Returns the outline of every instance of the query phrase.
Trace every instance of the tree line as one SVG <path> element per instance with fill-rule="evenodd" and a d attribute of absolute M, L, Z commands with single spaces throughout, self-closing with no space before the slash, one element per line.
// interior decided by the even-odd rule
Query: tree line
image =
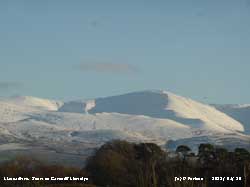
<path fill-rule="evenodd" d="M 201 144 L 197 153 L 193 153 L 191 149 L 184 145 L 178 146 L 175 152 L 167 152 L 157 145 L 152 143 L 143 143 L 137 144 L 119 140 L 115 140 L 105 144 L 98 149 L 93 156 L 88 159 L 86 165 L 82 168 L 75 168 L 71 167 L 46 165 L 38 161 L 28 158 L 19 158 L 5 163 L 0 166 L 0 177 L 6 176 L 13 177 L 47 177 L 52 176 L 57 177 L 82 176 L 90 178 L 88 183 L 77 182 L 73 183 L 57 182 L 52 183 L 43 181 L 35 182 L 12 182 L 1 181 L 0 186 L 7 187 L 17 186 L 48 187 L 53 186 L 78 187 L 171 187 L 233 187 L 237 186 L 242 187 L 246 187 L 250 186 L 250 154 L 246 149 L 238 148 L 233 151 L 229 151 L 221 147 L 217 147 L 210 144 Z"/>

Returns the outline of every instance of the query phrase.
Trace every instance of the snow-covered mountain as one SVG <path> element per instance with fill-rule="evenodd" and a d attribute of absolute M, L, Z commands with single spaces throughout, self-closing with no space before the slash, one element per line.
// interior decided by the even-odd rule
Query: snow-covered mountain
<path fill-rule="evenodd" d="M 0 99 L 1 102 L 6 102 L 4 103 L 12 104 L 16 105 L 20 107 L 24 107 L 28 108 L 44 110 L 51 111 L 57 111 L 59 107 L 61 107 L 63 104 L 63 102 L 59 101 L 55 101 L 51 100 L 38 98 L 29 96 L 15 96 L 17 97 L 4 98 Z"/>
<path fill-rule="evenodd" d="M 69 160 L 69 155 L 73 158 L 87 156 L 96 148 L 107 141 L 114 139 L 122 139 L 135 142 L 153 142 L 163 146 L 167 143 L 168 147 L 174 148 L 180 144 L 188 143 L 194 145 L 206 142 L 233 147 L 243 147 L 250 148 L 250 136 L 244 135 L 245 131 L 244 126 L 239 122 L 211 106 L 197 102 L 191 99 L 182 97 L 165 91 L 143 91 L 116 96 L 82 101 L 61 102 L 29 97 L 24 97 L 6 98 L 0 99 L 0 160 L 1 154 L 20 153 L 26 153 L 26 150 L 32 150 L 34 155 L 44 155 L 51 160 L 64 162 Z"/>
<path fill-rule="evenodd" d="M 250 104 L 246 104 L 244 105 L 213 105 L 216 109 L 220 110 L 220 111 L 225 113 L 229 116 L 240 122 L 244 127 L 245 129 L 244 133 L 250 135 Z"/>
<path fill-rule="evenodd" d="M 152 118 L 161 119 L 168 119 L 176 122 L 182 124 L 189 126 L 187 127 L 199 128 L 218 131 L 224 132 L 235 131 L 244 131 L 243 125 L 222 113 L 210 106 L 194 101 L 190 99 L 175 95 L 169 92 L 163 91 L 145 91 L 141 92 L 132 93 L 116 96 L 87 101 L 86 102 L 80 101 L 66 103 L 58 110 L 63 112 L 86 113 L 92 114 L 101 113 L 117 113 L 131 115 L 140 115 L 147 116 Z"/>

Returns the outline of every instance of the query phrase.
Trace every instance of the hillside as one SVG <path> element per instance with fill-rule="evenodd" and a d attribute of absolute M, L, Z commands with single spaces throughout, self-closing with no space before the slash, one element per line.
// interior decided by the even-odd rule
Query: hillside
<path fill-rule="evenodd" d="M 18 154 L 30 154 L 36 157 L 48 158 L 52 162 L 59 162 L 67 164 L 79 164 L 79 156 L 82 163 L 96 148 L 106 142 L 115 139 L 122 139 L 133 142 L 153 142 L 165 147 L 173 149 L 180 144 L 187 143 L 194 146 L 205 142 L 214 143 L 221 146 L 240 147 L 250 148 L 250 137 L 243 134 L 245 132 L 242 124 L 224 113 L 217 110 L 212 106 L 206 105 L 187 98 L 163 91 L 143 91 L 116 96 L 80 101 L 64 102 L 28 97 L 4 98 L 0 99 L 0 153 L 6 157 L 12 156 Z"/>
<path fill-rule="evenodd" d="M 243 125 L 245 129 L 244 133 L 250 135 L 250 105 L 212 105 L 218 110 L 219 110 L 224 113 L 238 121 Z"/>

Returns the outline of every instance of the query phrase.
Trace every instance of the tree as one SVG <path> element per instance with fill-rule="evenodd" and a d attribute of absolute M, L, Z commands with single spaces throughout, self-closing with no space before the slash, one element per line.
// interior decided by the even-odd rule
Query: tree
<path fill-rule="evenodd" d="M 165 160 L 166 155 L 164 151 L 158 146 L 156 144 L 150 143 L 144 143 L 142 144 L 136 145 L 135 147 L 137 155 L 136 159 L 140 161 L 142 164 L 141 169 L 144 169 L 139 173 L 144 176 L 141 176 L 137 179 L 140 180 L 140 184 L 144 183 L 143 184 L 143 186 L 148 187 L 157 187 L 158 185 L 158 181 L 159 179 L 156 170 L 157 163 L 162 159 L 164 158 Z"/>
<path fill-rule="evenodd" d="M 190 155 L 191 154 L 191 150 L 188 146 L 182 145 L 181 145 L 177 147 L 176 152 L 177 153 L 182 157 L 183 164 L 186 160 L 186 157 Z"/>
<path fill-rule="evenodd" d="M 158 146 L 154 144 L 150 143 L 135 144 L 122 141 L 113 141 L 105 144 L 89 159 L 86 169 L 90 174 L 95 184 L 102 186 L 110 185 L 108 186 L 131 187 L 137 186 L 144 187 L 158 187 L 159 174 L 157 172 L 157 166 L 160 160 L 165 159 L 165 152 Z"/>
<path fill-rule="evenodd" d="M 86 170 L 90 173 L 90 177 L 96 185 L 104 186 L 108 185 L 113 186 L 133 186 L 134 182 L 133 172 L 130 172 L 132 167 L 131 164 L 135 158 L 135 154 L 134 145 L 124 141 L 114 140 L 116 141 L 109 142 L 105 144 L 89 159 L 87 163 Z"/>
<path fill-rule="evenodd" d="M 200 144 L 199 149 L 198 155 L 200 163 L 201 164 L 203 168 L 210 169 L 214 167 L 215 157 L 215 149 L 213 145 L 209 144 Z"/>

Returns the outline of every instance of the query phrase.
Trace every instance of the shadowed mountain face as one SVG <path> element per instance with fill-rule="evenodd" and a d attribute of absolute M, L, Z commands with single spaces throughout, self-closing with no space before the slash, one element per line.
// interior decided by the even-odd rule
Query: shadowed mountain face
<path fill-rule="evenodd" d="M 220 110 L 220 111 L 225 113 L 231 117 L 238 121 L 242 124 L 244 125 L 245 131 L 244 133 L 246 134 L 250 134 L 250 106 L 230 105 L 213 105 L 216 109 Z"/>
<path fill-rule="evenodd" d="M 153 90 L 155 91 L 145 91 L 130 93 L 122 95 L 93 99 L 94 100 L 80 101 L 67 102 L 57 111 L 62 112 L 73 113 L 90 114 L 94 114 L 109 113 L 107 114 L 117 113 L 126 115 L 139 116 L 144 116 L 156 119 L 168 119 L 180 124 L 186 125 L 191 128 L 208 128 L 212 130 L 220 130 L 226 129 L 230 131 L 244 131 L 243 126 L 238 122 L 221 112 L 220 112 L 213 107 L 195 101 L 191 99 L 179 96 L 169 92 L 159 90 L 161 91 Z"/>
<path fill-rule="evenodd" d="M 86 108 L 86 104 L 83 102 L 72 101 L 67 103 L 65 103 L 61 108 L 60 107 L 58 111 L 61 112 L 69 112 L 82 113 L 86 112 L 85 109 Z"/>
<path fill-rule="evenodd" d="M 191 125 L 194 127 L 198 127 L 203 122 L 199 119 L 190 119 L 186 118 L 178 117 L 175 112 L 166 108 L 169 104 L 169 99 L 167 94 L 150 92 L 140 92 L 136 93 L 132 93 L 119 96 L 115 96 L 106 98 L 95 99 L 95 107 L 88 111 L 90 114 L 101 113 L 105 112 L 106 113 L 117 113 L 135 115 L 143 115 L 155 118 L 170 119 L 183 124 Z"/>

